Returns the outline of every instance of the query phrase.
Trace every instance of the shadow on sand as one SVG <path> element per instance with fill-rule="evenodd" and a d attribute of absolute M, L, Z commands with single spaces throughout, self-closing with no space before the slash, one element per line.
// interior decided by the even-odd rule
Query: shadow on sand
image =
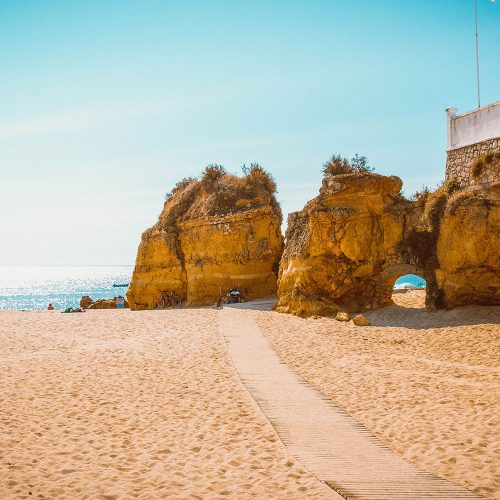
<path fill-rule="evenodd" d="M 447 311 L 443 310 L 432 312 L 427 311 L 424 307 L 411 307 L 394 304 L 383 308 L 372 311 L 368 311 L 364 313 L 369 319 L 373 327 L 400 327 L 418 330 L 482 324 L 493 324 L 500 325 L 500 306 L 466 306 Z M 277 301 L 277 297 L 268 297 L 264 299 L 260 299 L 238 304 L 230 304 L 223 306 L 240 309 L 249 310 L 271 311 L 273 306 Z"/>
<path fill-rule="evenodd" d="M 445 328 L 455 326 L 486 324 L 490 323 L 500 325 L 500 307 L 496 306 L 466 306 L 447 311 L 441 310 L 434 312 L 429 312 L 424 307 L 417 308 L 405 307 L 394 304 L 377 310 L 365 313 L 373 326 L 380 327 L 401 327 L 418 330 L 434 328 Z"/>

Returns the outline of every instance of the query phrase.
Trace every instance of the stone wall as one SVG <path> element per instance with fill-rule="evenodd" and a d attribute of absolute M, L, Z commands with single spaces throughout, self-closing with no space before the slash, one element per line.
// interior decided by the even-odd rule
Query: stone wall
<path fill-rule="evenodd" d="M 470 176 L 470 168 L 471 164 L 476 157 L 482 154 L 496 151 L 500 151 L 500 137 L 499 137 L 447 151 L 446 172 L 445 176 L 447 180 L 453 178 L 457 179 L 462 185 L 482 184 L 496 182 L 500 182 L 500 171 L 497 165 L 493 165 L 485 170 L 481 176 L 475 179 Z"/>

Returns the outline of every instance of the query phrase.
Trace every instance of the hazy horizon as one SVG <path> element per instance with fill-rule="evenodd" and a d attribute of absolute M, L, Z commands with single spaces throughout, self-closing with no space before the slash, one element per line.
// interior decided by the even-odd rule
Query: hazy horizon
<path fill-rule="evenodd" d="M 407 196 L 423 185 L 434 186 L 444 177 L 446 146 L 445 108 L 454 106 L 462 113 L 477 107 L 473 0 L 432 2 L 368 1 L 255 1 L 243 3 L 224 1 L 65 1 L 23 2 L 0 0 L 0 167 L 3 179 L 0 185 L 1 266 L 52 266 L 133 265 L 141 233 L 156 222 L 167 191 L 182 177 L 199 175 L 207 164 L 218 163 L 239 174 L 242 163 L 258 162 L 274 175 L 284 215 L 299 209 L 319 191 L 322 165 L 332 153 L 366 155 L 378 173 L 401 176 Z M 482 105 L 498 100 L 500 25 L 500 7 L 487 0 L 478 0 Z"/>

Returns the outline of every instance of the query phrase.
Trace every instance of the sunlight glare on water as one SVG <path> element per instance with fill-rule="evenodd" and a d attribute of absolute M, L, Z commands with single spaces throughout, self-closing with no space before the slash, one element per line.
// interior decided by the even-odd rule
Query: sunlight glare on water
<path fill-rule="evenodd" d="M 80 299 L 83 295 L 90 295 L 94 300 L 102 298 L 112 298 L 118 295 L 125 295 L 127 287 L 113 287 L 113 284 L 129 284 L 134 266 L 48 266 L 46 267 L 0 267 L 0 309 L 17 310 L 23 309 L 32 310 L 39 310 L 46 309 L 48 304 L 52 303 L 56 309 L 61 309 L 78 306 Z"/>

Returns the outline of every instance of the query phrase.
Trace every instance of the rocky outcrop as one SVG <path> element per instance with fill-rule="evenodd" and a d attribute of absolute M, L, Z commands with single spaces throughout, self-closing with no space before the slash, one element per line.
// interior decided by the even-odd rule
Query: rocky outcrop
<path fill-rule="evenodd" d="M 113 299 L 98 299 L 95 301 L 89 296 L 83 296 L 80 301 L 80 308 L 85 309 L 113 309 L 117 308 L 117 301 L 118 297 L 114 297 Z M 127 308 L 129 307 L 128 303 L 125 299 L 124 303 L 124 307 Z"/>
<path fill-rule="evenodd" d="M 500 183 L 483 189 L 469 189 L 457 193 L 449 199 L 441 222 L 437 247 L 437 258 L 439 265 L 436 271 L 437 283 L 442 292 L 443 306 L 449 309 L 468 304 L 500 305 Z"/>
<path fill-rule="evenodd" d="M 95 301 L 94 301 L 89 305 L 88 305 L 87 309 L 115 309 L 117 308 L 116 301 L 113 299 L 99 299 Z"/>
<path fill-rule="evenodd" d="M 303 210 L 289 216 L 286 238 L 287 244 L 281 261 L 278 285 L 279 300 L 276 309 L 281 312 L 289 312 L 300 315 L 327 314 L 341 311 L 355 311 L 374 308 L 390 303 L 393 283 L 403 269 L 413 272 L 416 268 L 409 253 L 400 249 L 400 244 L 414 215 L 413 205 L 400 195 L 402 184 L 400 178 L 377 175 L 370 173 L 352 173 L 325 177 L 319 196 L 307 204 Z"/>
<path fill-rule="evenodd" d="M 188 179 L 180 182 L 168 197 L 157 224 L 143 233 L 139 247 L 134 272 L 127 295 L 131 309 L 154 309 L 162 291 L 174 291 L 189 305 L 213 304 L 226 289 L 239 285 L 246 299 L 262 297 L 275 293 L 278 266 L 283 248 L 283 240 L 281 232 L 281 211 L 274 195 L 276 187 L 270 176 L 258 166 L 253 166 L 243 178 L 228 174 L 220 167 L 209 166 L 200 180 Z"/>
<path fill-rule="evenodd" d="M 499 185 L 494 183 L 464 187 L 452 180 L 444 183 L 435 191 L 413 201 L 406 200 L 399 194 L 402 184 L 399 178 L 382 176 L 371 173 L 326 175 L 318 197 L 309 202 L 302 211 L 290 214 L 286 236 L 286 246 L 280 266 L 278 285 L 279 300 L 275 310 L 304 316 L 368 310 L 390 304 L 395 280 L 400 276 L 411 273 L 421 276 L 426 280 L 426 305 L 429 309 L 450 308 L 467 304 L 500 304 L 500 236 Z"/>
<path fill-rule="evenodd" d="M 143 233 L 139 247 L 132 279 L 127 292 L 127 296 L 131 309 L 150 309 L 155 308 L 161 291 L 173 291 L 185 300 L 187 295 L 187 281 L 183 258 L 178 244 L 177 235 L 169 228 L 162 227 L 157 225 Z"/>
<path fill-rule="evenodd" d="M 80 308 L 85 309 L 86 309 L 94 302 L 92 298 L 89 296 L 82 296 L 81 300 L 80 301 Z"/>

